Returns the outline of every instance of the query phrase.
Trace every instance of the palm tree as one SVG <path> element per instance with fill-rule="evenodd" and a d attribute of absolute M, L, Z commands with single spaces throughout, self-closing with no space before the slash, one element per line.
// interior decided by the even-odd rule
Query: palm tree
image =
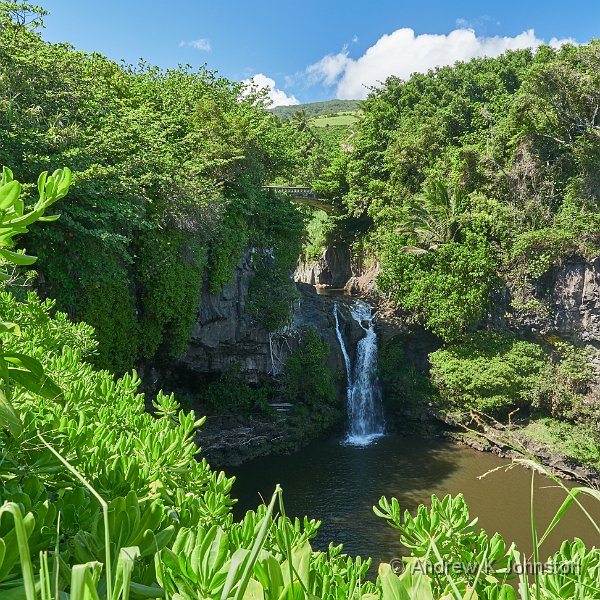
<path fill-rule="evenodd" d="M 401 248 L 403 252 L 420 255 L 436 250 L 439 246 L 455 239 L 462 226 L 462 218 L 467 207 L 467 202 L 461 189 L 457 187 L 450 191 L 444 182 L 437 180 L 425 194 L 418 196 L 408 208 L 405 223 L 396 231 L 410 234 L 415 240 L 415 245 L 408 245 Z"/>
<path fill-rule="evenodd" d="M 293 124 L 294 124 L 298 131 L 302 131 L 307 128 L 308 124 L 308 118 L 307 113 L 303 110 L 297 110 L 292 116 L 291 120 Z"/>

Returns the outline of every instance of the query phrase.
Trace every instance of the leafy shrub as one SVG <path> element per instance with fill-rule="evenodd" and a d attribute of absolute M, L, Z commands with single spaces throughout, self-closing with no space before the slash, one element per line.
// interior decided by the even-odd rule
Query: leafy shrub
<path fill-rule="evenodd" d="M 378 507 L 374 507 L 374 513 L 400 532 L 400 543 L 411 551 L 411 556 L 404 559 L 409 571 L 413 570 L 415 574 L 438 561 L 448 567 L 453 564 L 462 565 L 492 565 L 493 569 L 488 569 L 485 578 L 477 578 L 477 569 L 459 569 L 458 573 L 445 570 L 446 576 L 433 579 L 437 597 L 452 597 L 451 593 L 453 589 L 475 589 L 478 594 L 484 592 L 489 585 L 502 588 L 512 577 L 511 568 L 518 556 L 513 546 L 508 546 L 500 534 L 496 533 L 491 537 L 482 529 L 477 529 L 477 518 L 471 519 L 467 505 L 463 496 L 460 494 L 453 497 L 448 495 L 441 500 L 436 496 L 432 495 L 430 508 L 420 505 L 415 516 L 406 511 L 402 513 L 397 499 L 387 500 L 384 496 L 380 499 Z M 450 577 L 455 580 L 454 587 L 450 582 Z"/>
<path fill-rule="evenodd" d="M 298 293 L 291 277 L 289 268 L 279 262 L 276 258 L 272 259 L 264 256 L 250 282 L 248 297 L 248 309 L 254 316 L 257 322 L 267 330 L 271 332 L 289 324 L 291 316 L 292 304 L 298 297 Z"/>
<path fill-rule="evenodd" d="M 542 444 L 551 451 L 588 465 L 600 470 L 600 434 L 594 421 L 586 423 L 575 423 L 567 422 L 548 417 L 540 417 L 530 421 L 519 433 Z"/>
<path fill-rule="evenodd" d="M 140 339 L 142 335 L 137 319 L 136 313 L 135 300 L 130 288 L 130 283 L 126 277 L 119 278 L 116 271 L 113 279 L 89 284 L 86 294 L 77 300 L 76 309 L 78 317 L 87 323 L 94 323 L 95 338 L 98 343 L 98 353 L 90 360 L 99 368 L 109 368 L 118 373 L 123 373 L 131 366 L 133 357 L 138 357 L 139 353 Z"/>
<path fill-rule="evenodd" d="M 394 408 L 413 405 L 423 402 L 436 394 L 426 373 L 420 371 L 408 362 L 406 358 L 406 348 L 411 342 L 402 336 L 397 336 L 388 340 L 380 346 L 378 356 L 379 374 L 383 389 L 383 397 L 386 404 Z"/>
<path fill-rule="evenodd" d="M 321 257 L 323 251 L 329 239 L 329 235 L 334 229 L 335 225 L 327 213 L 321 210 L 315 210 L 307 226 L 307 239 L 303 249 L 304 256 L 307 261 L 314 261 Z"/>
<path fill-rule="evenodd" d="M 542 408 L 553 417 L 578 422 L 587 421 L 593 423 L 600 417 L 600 406 L 588 397 L 590 386 L 595 377 L 596 373 L 592 360 L 594 352 L 588 349 L 579 348 L 563 342 L 556 342 L 555 347 L 555 358 L 554 363 L 547 366 L 545 374 L 541 378 L 533 400 L 533 405 Z"/>
<path fill-rule="evenodd" d="M 96 327 L 99 348 L 96 365 L 122 372 L 138 364 L 140 358 L 152 358 L 159 347 L 175 355 L 185 346 L 196 315 L 199 285 L 207 265 L 210 289 L 217 294 L 231 278 L 247 244 L 277 248 L 299 246 L 303 231 L 291 226 L 293 219 L 281 219 L 282 212 L 295 213 L 287 200 L 276 199 L 284 208 L 277 212 L 273 197 L 269 205 L 260 189 L 268 179 L 301 169 L 294 127 L 284 126 L 265 109 L 265 97 L 243 95 L 243 85 L 226 80 L 204 68 L 194 71 L 186 67 L 163 71 L 145 64 L 135 67 L 117 64 L 97 53 L 85 54 L 66 44 L 48 44 L 27 23 L 40 23 L 41 18 L 35 6 L 17 2 L 1 2 L 2 22 L 0 29 L 0 164 L 11 164 L 20 179 L 33 182 L 38 173 L 66 163 L 76 171 L 69 199 L 61 208 L 61 219 L 54 227 L 32 230 L 28 245 L 39 258 L 37 285 L 44 296 L 55 298 L 59 309 Z M 25 186 L 26 195 L 33 194 L 34 185 Z M 259 245 L 270 237 L 279 241 Z"/>
<path fill-rule="evenodd" d="M 539 383 L 539 378 L 546 370 L 550 362 L 549 357 L 539 345 L 519 339 L 511 335 L 494 332 L 480 331 L 466 337 L 464 341 L 438 350 L 430 354 L 432 380 L 444 401 L 450 405 L 459 408 L 473 408 L 491 414 L 505 413 L 516 407 L 525 407 L 530 404 Z"/>
<path fill-rule="evenodd" d="M 463 242 L 450 242 L 442 245 L 436 250 L 420 256 L 416 256 L 403 252 L 398 241 L 390 242 L 382 263 L 382 272 L 377 279 L 378 286 L 403 308 L 422 320 L 426 328 L 447 341 L 458 339 L 467 328 L 482 318 L 489 303 L 489 296 L 496 279 L 496 260 L 491 247 L 483 236 L 468 231 Z"/>
<path fill-rule="evenodd" d="M 274 331 L 289 324 L 293 301 L 298 297 L 292 274 L 301 251 L 301 243 L 305 229 L 305 218 L 303 213 L 297 206 L 272 194 L 260 193 L 253 200 L 253 214 L 250 219 L 251 225 L 250 243 L 255 250 L 251 258 L 256 272 L 249 285 L 248 308 L 262 326 L 268 331 Z"/>
<path fill-rule="evenodd" d="M 225 219 L 221 231 L 211 245 L 208 258 L 209 272 L 209 288 L 211 293 L 215 294 L 221 291 L 225 285 L 231 281 L 236 267 L 247 244 L 248 236 L 242 217 L 230 212 Z"/>
<path fill-rule="evenodd" d="M 574 233 L 568 231 L 551 228 L 546 228 L 538 230 L 527 231 L 516 238 L 512 247 L 511 263 L 515 265 L 520 262 L 523 266 L 525 274 L 534 279 L 539 278 L 552 267 L 558 265 L 561 258 L 565 256 L 569 251 L 576 248 L 576 237 Z"/>
<path fill-rule="evenodd" d="M 282 385 L 282 394 L 286 401 L 293 403 L 303 404 L 313 409 L 330 406 L 335 403 L 336 395 L 332 371 L 326 366 L 326 361 L 330 351 L 328 343 L 320 338 L 319 334 L 313 328 L 303 328 L 301 332 L 299 347 L 289 355 L 286 362 Z"/>
<path fill-rule="evenodd" d="M 152 358 L 165 340 L 167 353 L 177 357 L 187 346 L 196 318 L 205 268 L 207 263 L 205 250 L 197 236 L 181 231 L 167 229 L 166 231 L 154 230 L 140 241 L 140 258 L 137 265 L 138 278 L 142 285 L 140 325 L 142 352 L 146 358 Z"/>
<path fill-rule="evenodd" d="M 217 380 L 208 384 L 202 391 L 199 397 L 202 406 L 206 407 L 211 413 L 220 414 L 230 413 L 234 414 L 249 415 L 255 413 L 269 414 L 271 410 L 269 404 L 273 394 L 272 386 L 266 383 L 254 385 L 250 383 L 240 375 L 233 372 L 228 372 L 219 376 Z"/>

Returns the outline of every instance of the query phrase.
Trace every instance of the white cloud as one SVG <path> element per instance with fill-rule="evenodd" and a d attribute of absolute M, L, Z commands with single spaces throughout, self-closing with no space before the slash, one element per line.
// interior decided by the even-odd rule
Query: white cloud
<path fill-rule="evenodd" d="M 203 38 L 187 41 L 182 41 L 179 43 L 179 47 L 191 47 L 196 49 L 202 51 L 210 52 L 212 49 L 211 44 L 209 39 Z"/>
<path fill-rule="evenodd" d="M 243 80 L 242 83 L 257 89 L 268 88 L 268 96 L 272 102 L 271 107 L 290 105 L 295 105 L 300 104 L 294 95 L 288 96 L 283 90 L 277 89 L 275 80 L 261 73 L 257 73 L 252 78 Z"/>
<path fill-rule="evenodd" d="M 337 85 L 336 97 L 343 99 L 361 99 L 366 97 L 368 93 L 367 87 L 376 85 L 393 74 L 407 80 L 413 72 L 426 72 L 434 67 L 450 65 L 458 61 L 466 61 L 476 57 L 495 57 L 507 51 L 525 48 L 535 48 L 544 43 L 542 39 L 537 38 L 533 28 L 513 37 L 504 36 L 478 37 L 472 28 L 459 28 L 447 34 L 426 34 L 416 35 L 411 28 L 402 28 L 383 36 L 358 59 L 351 58 L 346 48 L 336 55 L 328 55 L 306 69 L 309 82 L 321 81 L 326 85 Z M 552 39 L 549 45 L 558 46 L 566 42 L 574 43 L 572 39 Z"/>
<path fill-rule="evenodd" d="M 353 61 L 348 56 L 348 50 L 344 49 L 336 55 L 328 54 L 319 61 L 309 66 L 306 70 L 309 77 L 309 83 L 313 83 L 321 81 L 326 85 L 332 85 L 337 82 L 339 78 L 345 71 Z"/>

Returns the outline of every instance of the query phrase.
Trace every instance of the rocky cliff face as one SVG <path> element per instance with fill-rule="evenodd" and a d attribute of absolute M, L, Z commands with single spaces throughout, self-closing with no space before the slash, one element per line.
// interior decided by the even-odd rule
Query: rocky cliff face
<path fill-rule="evenodd" d="M 326 247 L 321 256 L 317 260 L 311 261 L 300 261 L 295 272 L 295 281 L 315 286 L 324 286 L 337 289 L 344 288 L 349 279 L 352 277 L 352 256 L 350 248 L 347 244 L 341 242 Z"/>
<path fill-rule="evenodd" d="M 320 259 L 312 264 L 300 263 L 295 274 L 301 296 L 294 306 L 292 326 L 283 331 L 271 334 L 258 325 L 246 308 L 247 293 L 253 273 L 250 249 L 245 253 L 237 267 L 233 279 L 219 295 L 210 294 L 207 286 L 203 289 L 199 304 L 199 312 L 189 348 L 180 359 L 180 365 L 192 374 L 219 373 L 233 368 L 241 370 L 251 382 L 281 373 L 287 356 L 298 344 L 298 330 L 306 326 L 313 327 L 330 345 L 329 367 L 341 374 L 345 368 L 335 331 L 333 301 L 340 304 L 340 323 L 347 347 L 354 348 L 363 333 L 344 308 L 347 298 L 317 294 L 317 288 L 345 288 L 348 293 L 367 297 L 378 306 L 377 330 L 382 344 L 396 335 L 410 336 L 412 348 L 423 338 L 426 348 L 434 349 L 435 341 L 420 328 L 408 326 L 396 311 L 388 310 L 377 294 L 374 281 L 378 271 L 378 265 L 367 267 L 359 259 L 353 258 L 347 245 L 340 244 L 326 249 Z M 556 336 L 580 346 L 592 346 L 600 350 L 600 258 L 590 261 L 574 258 L 546 274 L 529 291 L 522 304 L 532 310 L 516 310 L 514 300 L 517 291 L 506 288 L 493 299 L 493 308 L 487 323 L 489 328 L 513 331 L 520 335 Z M 417 366 L 423 370 L 427 370 L 426 357 Z"/>
<path fill-rule="evenodd" d="M 552 269 L 532 286 L 521 300 L 522 309 L 515 308 L 516 290 L 507 287 L 499 291 L 492 300 L 492 308 L 488 323 L 491 328 L 512 330 L 520 334 L 538 334 L 546 336 L 557 336 L 576 345 L 600 347 L 600 257 L 590 261 L 577 257 L 571 257 L 562 266 Z M 347 293 L 369 297 L 378 302 L 375 280 L 379 270 L 379 264 L 368 265 L 359 257 L 352 256 L 348 246 L 339 244 L 325 249 L 321 257 L 315 262 L 300 262 L 295 274 L 296 281 L 319 286 L 345 289 Z M 395 316 L 389 315 L 393 322 Z"/>
<path fill-rule="evenodd" d="M 219 294 L 211 294 L 206 281 L 199 299 L 199 311 L 188 349 L 179 359 L 180 364 L 190 372 L 203 373 L 219 373 L 233 368 L 242 370 L 252 382 L 272 371 L 269 338 L 269 333 L 257 324 L 246 308 L 246 300 L 250 281 L 254 273 L 251 263 L 252 250 L 247 250 L 237 265 L 232 279 Z"/>
<path fill-rule="evenodd" d="M 557 336 L 576 345 L 583 346 L 592 346 L 600 350 L 600 257 L 588 262 L 581 258 L 573 257 L 538 280 L 528 292 L 522 303 L 526 308 L 530 304 L 534 309 L 530 311 L 514 309 L 515 291 L 507 288 L 501 292 L 495 303 L 490 319 L 491 327 L 507 328 L 520 333 L 531 332 L 546 336 Z"/>
<path fill-rule="evenodd" d="M 321 287 L 326 287 L 336 289 L 344 289 L 346 293 L 353 295 L 372 296 L 376 294 L 375 280 L 379 270 L 379 264 L 366 264 L 363 257 L 354 255 L 347 243 L 337 243 L 325 248 L 317 260 L 300 260 L 296 269 L 294 276 L 296 282 Z"/>
<path fill-rule="evenodd" d="M 240 370 L 249 381 L 257 381 L 280 373 L 287 356 L 298 344 L 298 332 L 303 327 L 314 327 L 329 344 L 331 349 L 327 365 L 336 371 L 344 368 L 343 357 L 336 337 L 333 313 L 333 298 L 317 294 L 314 285 L 298 283 L 300 298 L 295 302 L 291 326 L 282 331 L 270 333 L 261 327 L 247 310 L 246 302 L 250 281 L 254 274 L 251 264 L 251 250 L 244 254 L 237 267 L 231 282 L 218 294 L 211 294 L 206 283 L 199 300 L 199 311 L 188 349 L 179 359 L 179 366 L 189 374 L 216 374 L 232 369 Z M 346 246 L 346 250 L 333 249 L 326 256 L 335 263 L 327 263 L 329 271 L 321 271 L 320 280 L 333 282 L 330 286 L 338 285 L 342 288 L 349 275 L 337 269 L 343 265 L 344 252 L 350 252 Z M 359 326 L 341 309 L 341 317 L 344 335 L 352 346 L 362 333 Z"/>

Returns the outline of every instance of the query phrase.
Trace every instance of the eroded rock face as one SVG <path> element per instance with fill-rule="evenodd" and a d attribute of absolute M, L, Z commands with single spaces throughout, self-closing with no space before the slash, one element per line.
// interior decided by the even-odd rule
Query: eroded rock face
<path fill-rule="evenodd" d="M 179 357 L 179 366 L 189 374 L 216 374 L 232 369 L 242 371 L 249 381 L 257 381 L 280 373 L 288 354 L 298 346 L 298 333 L 302 327 L 313 327 L 331 347 L 327 365 L 334 370 L 344 369 L 343 357 L 336 337 L 333 310 L 334 299 L 318 295 L 315 288 L 311 285 L 298 283 L 300 299 L 294 304 L 292 326 L 284 331 L 271 334 L 258 324 L 252 315 L 248 312 L 246 303 L 249 286 L 254 273 L 251 263 L 251 253 L 249 249 L 244 255 L 236 268 L 232 281 L 218 294 L 211 294 L 205 282 L 199 301 L 199 311 L 188 349 Z M 342 311 L 341 316 L 344 335 L 352 346 L 362 331 L 352 319 Z"/>
<path fill-rule="evenodd" d="M 206 373 L 218 373 L 232 369 L 238 369 L 247 374 L 248 378 L 255 381 L 262 375 L 269 373 L 271 369 L 269 341 L 269 333 L 256 322 L 246 308 L 246 300 L 250 281 L 254 273 L 251 263 L 252 250 L 247 250 L 237 265 L 232 279 L 219 294 L 210 294 L 207 281 L 204 285 L 199 300 L 199 313 L 193 329 L 189 347 L 179 359 L 181 365 L 191 372 Z"/>
<path fill-rule="evenodd" d="M 514 292 L 509 289 L 504 290 L 501 297 L 497 299 L 491 317 L 491 326 L 512 329 L 520 333 L 529 331 L 547 336 L 557 336 L 579 346 L 591 346 L 600 349 L 600 257 L 590 261 L 576 258 L 572 258 L 560 267 L 553 269 L 538 281 L 525 300 L 539 302 L 540 309 L 534 311 L 531 315 L 521 314 L 512 307 Z"/>
<path fill-rule="evenodd" d="M 596 258 L 594 261 L 576 264 L 567 264 L 555 272 L 551 288 L 551 301 L 554 305 L 554 314 L 553 327 L 564 336 L 569 338 L 576 342 L 587 343 L 600 347 L 600 258 Z"/>
<path fill-rule="evenodd" d="M 346 244 L 340 242 L 326 247 L 323 252 L 321 257 L 315 261 L 300 261 L 296 269 L 294 277 L 296 282 L 319 286 L 325 286 L 339 289 L 344 288 L 346 284 L 352 275 L 352 257 L 350 247 Z"/>

